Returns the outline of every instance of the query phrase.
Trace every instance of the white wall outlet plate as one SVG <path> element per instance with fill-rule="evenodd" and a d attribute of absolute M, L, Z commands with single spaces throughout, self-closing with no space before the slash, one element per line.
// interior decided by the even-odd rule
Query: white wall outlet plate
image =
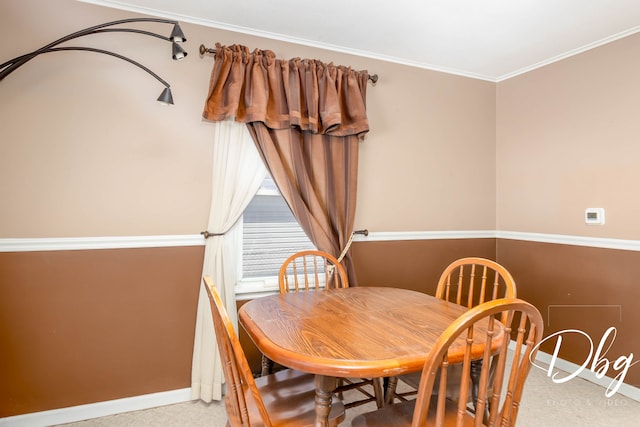
<path fill-rule="evenodd" d="M 585 223 L 593 225 L 601 225 L 605 224 L 605 212 L 604 208 L 587 208 L 585 211 Z"/>

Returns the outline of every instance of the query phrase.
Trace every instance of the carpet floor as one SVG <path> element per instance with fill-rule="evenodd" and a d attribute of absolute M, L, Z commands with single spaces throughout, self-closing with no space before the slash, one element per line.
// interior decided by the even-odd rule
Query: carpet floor
<path fill-rule="evenodd" d="M 605 394 L 605 388 L 580 378 L 576 378 L 561 384 L 554 383 L 542 369 L 533 368 L 527 380 L 519 412 L 517 423 L 518 427 L 634 427 L 640 425 L 640 402 L 616 393 L 608 399 Z M 227 420 L 224 404 L 220 402 L 205 403 L 200 401 L 195 401 L 120 414 L 67 424 L 64 426 L 75 427 L 92 427 L 97 426 L 120 427 L 147 426 L 205 426 L 224 427 Z M 348 426 L 355 415 L 375 409 L 375 404 L 371 403 L 347 411 L 347 418 L 341 425 Z"/>

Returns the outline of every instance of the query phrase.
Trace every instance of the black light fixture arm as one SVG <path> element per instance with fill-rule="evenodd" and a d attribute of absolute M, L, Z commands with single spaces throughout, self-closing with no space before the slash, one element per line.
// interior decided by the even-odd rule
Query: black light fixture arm
<path fill-rule="evenodd" d="M 38 49 L 26 54 L 19 56 L 0 64 L 0 81 L 17 69 L 40 54 L 61 51 L 89 51 L 109 55 L 126 61 L 142 69 L 151 75 L 163 84 L 165 88 L 162 95 L 158 100 L 167 103 L 173 103 L 171 97 L 169 84 L 148 68 L 141 64 L 131 59 L 119 54 L 109 51 L 101 49 L 86 47 L 71 46 L 65 47 L 57 47 L 61 44 L 77 38 L 93 34 L 112 32 L 128 32 L 151 36 L 173 43 L 173 59 L 183 59 L 187 54 L 181 47 L 176 44 L 187 40 L 186 39 L 177 21 L 170 20 L 159 18 L 131 18 L 108 22 L 77 31 L 56 40 Z M 138 22 L 155 22 L 159 23 L 172 24 L 173 28 L 170 36 L 165 36 L 149 31 L 132 28 L 124 28 L 120 27 L 112 28 L 108 28 L 118 25 Z"/>
<path fill-rule="evenodd" d="M 14 58 L 0 65 L 0 81 L 13 72 L 13 71 L 40 54 L 51 51 L 50 49 L 60 44 L 74 39 L 80 37 L 92 34 L 106 32 L 130 32 L 153 36 L 168 41 L 186 41 L 177 21 L 155 18 L 132 18 L 108 22 L 74 32 L 50 43 L 28 54 Z M 174 29 L 171 37 L 163 36 L 159 34 L 142 30 L 126 28 L 105 28 L 113 26 L 133 22 L 154 22 L 165 23 L 174 25 Z"/>
<path fill-rule="evenodd" d="M 154 22 L 172 24 L 179 29 L 179 23 L 176 21 L 157 18 L 133 18 L 129 19 L 126 19 L 108 22 L 91 27 L 72 33 L 57 40 L 37 50 L 47 49 L 75 38 L 101 31 L 103 32 L 107 31 L 100 29 L 116 25 L 135 22 Z M 174 41 L 170 38 L 166 38 L 162 36 L 152 33 L 154 35 L 164 39 Z M 113 29 L 110 31 L 122 31 L 127 29 Z M 186 38 L 182 35 L 180 41 L 186 41 Z M 182 34 L 181 29 L 178 33 Z"/>
<path fill-rule="evenodd" d="M 144 70 L 160 82 L 166 87 L 170 87 L 170 84 L 156 74 L 147 67 L 125 56 L 106 50 L 95 48 L 75 46 L 71 46 L 67 47 L 63 47 L 40 49 L 36 52 L 30 54 L 22 55 L 27 60 L 38 55 L 45 53 L 61 51 L 86 51 L 104 54 L 118 58 L 130 63 Z M 0 80 L 5 77 L 1 72 L 0 74 Z"/>
<path fill-rule="evenodd" d="M 88 34 L 104 33 L 109 32 L 128 32 L 141 34 L 159 38 L 166 41 L 172 41 L 170 37 L 155 33 L 147 31 L 137 29 L 129 28 L 106 28 L 100 29 L 94 31 Z"/>

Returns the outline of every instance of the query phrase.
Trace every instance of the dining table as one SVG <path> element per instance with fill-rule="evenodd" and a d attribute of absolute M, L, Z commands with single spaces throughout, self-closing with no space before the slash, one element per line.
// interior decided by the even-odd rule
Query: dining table
<path fill-rule="evenodd" d="M 277 294 L 256 298 L 243 305 L 238 312 L 239 321 L 260 352 L 273 361 L 283 366 L 315 374 L 316 397 L 315 401 L 316 427 L 326 427 L 332 396 L 338 378 L 373 378 L 392 377 L 421 370 L 430 351 L 441 334 L 452 322 L 467 311 L 466 307 L 442 300 L 418 291 L 392 287 L 358 286 L 344 288 Z M 482 357 L 487 330 L 481 326 L 474 333 L 474 356 Z M 461 362 L 464 343 L 464 337 L 451 346 L 448 355 L 449 363 Z M 502 339 L 496 335 L 494 351 L 497 351 Z"/>

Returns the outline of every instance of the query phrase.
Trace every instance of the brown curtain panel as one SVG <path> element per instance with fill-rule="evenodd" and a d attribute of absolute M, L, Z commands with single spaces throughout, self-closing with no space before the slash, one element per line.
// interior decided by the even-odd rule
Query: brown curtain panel
<path fill-rule="evenodd" d="M 366 113 L 366 93 L 368 72 L 307 59 L 280 60 L 269 50 L 255 50 L 251 53 L 246 47 L 237 45 L 226 47 L 217 44 L 215 61 L 211 77 L 210 88 L 203 115 L 207 120 L 220 121 L 232 118 L 246 124 L 270 173 L 297 220 L 318 249 L 339 256 L 353 231 L 356 201 L 358 154 L 358 143 L 369 129 Z M 342 261 L 348 272 L 351 286 L 357 284 L 349 252 Z"/>

